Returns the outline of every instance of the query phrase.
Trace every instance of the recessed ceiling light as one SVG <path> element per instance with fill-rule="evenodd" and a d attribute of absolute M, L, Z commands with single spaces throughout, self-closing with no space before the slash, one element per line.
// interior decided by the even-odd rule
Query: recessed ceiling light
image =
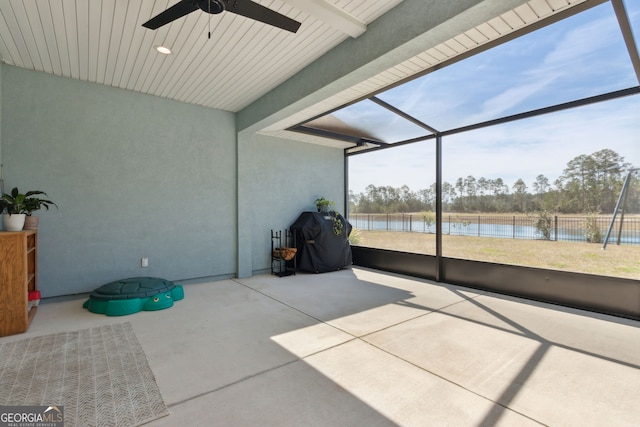
<path fill-rule="evenodd" d="M 172 53 L 171 49 L 168 48 L 164 46 L 156 46 L 155 49 L 159 52 L 163 54 L 168 55 Z"/>

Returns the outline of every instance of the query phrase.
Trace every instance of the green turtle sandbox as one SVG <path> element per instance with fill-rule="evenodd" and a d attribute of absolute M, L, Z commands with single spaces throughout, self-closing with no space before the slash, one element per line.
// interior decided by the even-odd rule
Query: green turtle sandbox
<path fill-rule="evenodd" d="M 184 299 L 184 293 L 182 285 L 161 278 L 145 277 L 134 277 L 120 280 L 105 284 L 91 293 L 88 300 L 84 302 L 83 307 L 94 313 L 103 314 L 110 316 L 118 316 L 131 314 L 141 311 L 152 311 L 165 309 L 173 306 L 174 301 L 178 301 Z"/>

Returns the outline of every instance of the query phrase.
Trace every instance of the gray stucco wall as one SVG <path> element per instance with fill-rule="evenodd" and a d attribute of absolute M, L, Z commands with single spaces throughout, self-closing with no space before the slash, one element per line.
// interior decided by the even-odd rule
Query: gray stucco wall
<path fill-rule="evenodd" d="M 40 213 L 39 285 L 44 297 L 87 292 L 102 284 L 115 279 L 140 275 L 158 276 L 173 280 L 234 275 L 236 267 L 236 139 L 234 114 L 2 65 L 1 127 L 3 171 L 7 190 L 17 185 L 21 190 L 44 190 L 60 208 Z M 149 257 L 150 268 L 140 268 L 140 257 Z"/>
<path fill-rule="evenodd" d="M 336 208 L 344 213 L 343 199 L 344 173 L 343 163 L 344 157 L 343 150 L 255 134 L 245 140 L 241 138 L 239 142 L 239 203 L 240 221 L 248 226 L 239 228 L 240 241 L 247 245 L 240 244 L 239 261 L 239 276 L 243 277 L 270 270 L 271 230 L 285 230 L 295 221 L 301 212 L 315 209 L 314 200 L 321 196 L 336 202 Z"/>
<path fill-rule="evenodd" d="M 250 275 L 270 270 L 270 229 L 287 229 L 302 211 L 314 209 L 313 201 L 320 196 L 336 201 L 338 210 L 343 211 L 343 150 L 270 137 L 247 134 L 237 142 L 234 114 L 2 65 L 0 84 L 0 122 L 1 152 L 7 191 L 15 185 L 22 190 L 44 190 L 60 209 L 40 212 L 39 249 L 39 284 L 44 298 L 88 292 L 111 280 L 141 275 L 164 277 L 171 280 L 210 279 Z M 140 266 L 141 257 L 149 257 L 149 268 Z"/>

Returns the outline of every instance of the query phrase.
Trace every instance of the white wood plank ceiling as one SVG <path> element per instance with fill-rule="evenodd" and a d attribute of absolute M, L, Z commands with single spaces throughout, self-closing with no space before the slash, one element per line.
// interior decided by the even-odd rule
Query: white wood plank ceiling
<path fill-rule="evenodd" d="M 314 1 L 322 7 L 310 8 L 305 0 L 253 0 L 262 5 L 301 22 L 302 26 L 295 34 L 228 12 L 213 16 L 198 10 L 154 31 L 140 25 L 175 4 L 176 0 L 0 0 L 0 60 L 10 65 L 177 100 L 183 102 L 235 112 L 240 110 L 290 77 L 351 35 L 355 36 L 371 22 L 398 4 L 402 0 L 330 0 Z M 153 47 L 163 45 L 173 49 L 172 55 L 160 55 Z M 211 28 L 211 39 L 206 38 Z"/>

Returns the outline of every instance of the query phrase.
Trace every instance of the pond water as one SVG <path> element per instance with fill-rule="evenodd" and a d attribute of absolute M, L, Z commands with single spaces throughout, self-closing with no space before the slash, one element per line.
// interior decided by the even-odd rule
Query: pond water
<path fill-rule="evenodd" d="M 534 240 L 543 238 L 542 233 L 538 231 L 534 225 L 519 224 L 518 222 L 527 222 L 527 218 L 522 221 L 504 217 L 508 224 L 483 223 L 456 221 L 443 221 L 442 226 L 443 234 L 452 235 L 522 239 Z M 395 216 L 387 218 L 383 215 L 352 215 L 349 220 L 353 227 L 364 230 L 410 231 L 412 232 L 435 233 L 436 229 L 435 221 L 430 223 L 421 218 L 406 216 L 399 218 Z M 586 230 L 572 223 L 564 227 L 560 223 L 556 230 L 551 228 L 550 240 L 587 242 Z M 640 229 L 635 223 L 625 222 L 625 228 L 621 232 L 620 244 L 640 244 Z M 616 244 L 618 236 L 618 230 L 615 226 L 609 238 L 609 244 Z M 603 240 L 609 225 L 604 220 L 598 224 Z M 633 226 L 627 227 L 627 223 Z"/>

